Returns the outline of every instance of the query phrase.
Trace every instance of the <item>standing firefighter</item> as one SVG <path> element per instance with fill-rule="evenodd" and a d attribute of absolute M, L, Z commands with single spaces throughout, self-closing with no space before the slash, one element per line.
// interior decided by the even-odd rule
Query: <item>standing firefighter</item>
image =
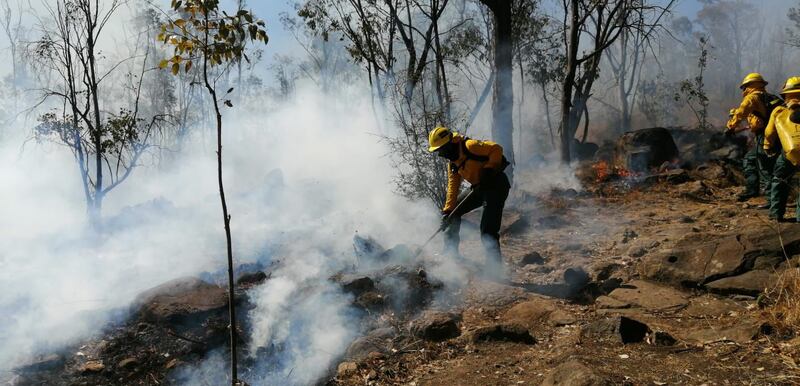
<path fill-rule="evenodd" d="M 800 77 L 791 77 L 786 82 L 780 95 L 785 99 L 785 106 L 781 106 L 775 109 L 771 116 L 765 131 L 765 137 L 763 146 L 766 151 L 771 154 L 779 153 L 775 163 L 771 187 L 771 195 L 770 218 L 780 222 L 784 221 L 784 216 L 792 178 L 799 170 L 800 160 Z M 795 220 L 800 219 L 800 200 L 796 209 Z"/>
<path fill-rule="evenodd" d="M 502 259 L 500 251 L 499 234 L 503 209 L 510 190 L 510 182 L 504 171 L 509 164 L 504 156 L 502 147 L 494 142 L 470 139 L 443 127 L 436 127 L 429 135 L 429 151 L 449 160 L 446 202 L 442 210 L 442 226 L 446 228 L 445 235 L 445 252 L 458 257 L 459 236 L 461 216 L 481 206 L 484 207 L 480 225 L 481 238 L 486 252 L 488 275 L 502 275 Z M 459 195 L 462 180 L 468 181 L 472 186 L 473 191 Z"/>
<path fill-rule="evenodd" d="M 765 89 L 767 83 L 759 73 L 751 73 L 745 77 L 740 87 L 743 91 L 743 99 L 739 107 L 733 110 L 727 125 L 727 134 L 734 134 L 748 128 L 755 135 L 754 144 L 750 151 L 745 156 L 743 162 L 743 169 L 746 179 L 746 190 L 736 198 L 740 201 L 745 201 L 759 195 L 761 185 L 763 185 L 768 200 L 767 205 L 761 208 L 769 208 L 769 194 L 767 193 L 771 179 L 774 158 L 768 156 L 762 150 L 764 135 L 764 130 L 769 119 L 771 111 L 782 102 L 776 96 L 768 94 Z M 747 126 L 741 125 L 743 122 L 747 122 Z"/>

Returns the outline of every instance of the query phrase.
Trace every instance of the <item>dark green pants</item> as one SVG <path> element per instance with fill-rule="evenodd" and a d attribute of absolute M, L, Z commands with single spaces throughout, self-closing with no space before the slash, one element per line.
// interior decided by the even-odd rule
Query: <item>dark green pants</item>
<path fill-rule="evenodd" d="M 767 156 L 763 148 L 764 135 L 756 135 L 754 145 L 745 155 L 743 159 L 743 170 L 746 180 L 746 187 L 745 194 L 754 196 L 758 196 L 762 190 L 767 198 L 768 204 L 771 196 L 769 192 L 771 184 L 773 167 L 775 162 L 775 158 Z"/>
<path fill-rule="evenodd" d="M 502 262 L 499 240 L 499 234 L 504 206 L 510 190 L 510 183 L 505 173 L 499 173 L 494 183 L 490 186 L 481 186 L 453 213 L 450 224 L 444 233 L 445 245 L 445 252 L 458 256 L 459 235 L 461 222 L 461 216 L 473 210 L 483 206 L 484 210 L 482 216 L 480 226 L 481 240 L 486 252 L 487 264 L 498 264 Z M 458 202 L 464 199 L 469 192 L 463 192 L 459 197 Z"/>
<path fill-rule="evenodd" d="M 775 161 L 771 186 L 770 196 L 770 218 L 783 218 L 785 213 L 788 198 L 791 188 L 797 183 L 793 183 L 793 178 L 798 168 L 785 158 L 782 151 Z M 795 217 L 800 219 L 800 201 L 798 201 Z M 798 190 L 798 195 L 800 199 L 800 190 Z"/>

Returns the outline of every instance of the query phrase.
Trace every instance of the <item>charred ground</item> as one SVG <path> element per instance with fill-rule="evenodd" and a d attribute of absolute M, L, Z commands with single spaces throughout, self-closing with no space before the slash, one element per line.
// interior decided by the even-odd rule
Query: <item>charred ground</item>
<path fill-rule="evenodd" d="M 742 155 L 743 142 L 708 133 L 670 130 L 677 153 L 652 154 L 649 140 L 623 136 L 617 143 L 600 146 L 596 156 L 581 162 L 575 169 L 584 189 L 527 190 L 541 170 L 533 167 L 518 174 L 518 189 L 510 200 L 504 220 L 502 241 L 512 283 L 501 284 L 481 279 L 479 240 L 469 236 L 462 245 L 468 278 L 455 285 L 437 278 L 438 255 L 426 255 L 418 260 L 411 259 L 413 247 L 401 246 L 386 249 L 367 237 L 356 237 L 357 265 L 328 278 L 351 296 L 360 335 L 318 383 L 332 385 L 580 385 L 621 384 L 795 384 L 800 381 L 800 343 L 792 326 L 784 323 L 773 297 L 763 291 L 783 286 L 800 263 L 800 225 L 769 223 L 766 212 L 755 208 L 758 199 L 743 204 L 735 201 L 742 178 L 736 159 Z M 213 352 L 224 352 L 226 335 L 226 290 L 198 279 L 186 278 L 170 282 L 142 294 L 130 311 L 94 338 L 29 362 L 10 375 L 11 384 L 128 385 L 178 384 L 181 367 L 194 365 Z M 271 279 L 269 270 L 243 275 L 239 281 L 242 318 L 251 307 L 247 292 Z M 270 359 L 271 347 L 243 363 L 242 377 L 252 376 L 256 361 Z"/>

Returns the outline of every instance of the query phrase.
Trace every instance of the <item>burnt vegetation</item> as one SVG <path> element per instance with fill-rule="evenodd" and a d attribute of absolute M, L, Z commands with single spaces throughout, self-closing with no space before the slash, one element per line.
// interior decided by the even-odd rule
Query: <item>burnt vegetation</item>
<path fill-rule="evenodd" d="M 684 9 L 674 0 L 296 0 L 278 10 L 280 25 L 266 25 L 270 5 L 247 1 L 175 0 L 166 5 L 142 0 L 61 0 L 34 6 L 22 1 L 0 0 L 0 26 L 8 49 L 8 72 L 0 83 L 0 153 L 6 160 L 6 138 L 22 138 L 23 152 L 63 152 L 72 164 L 64 168 L 85 209 L 87 229 L 59 229 L 68 236 L 39 235 L 12 239 L 59 253 L 87 253 L 101 263 L 108 255 L 152 242 L 132 229 L 141 224 L 179 234 L 179 263 L 164 264 L 165 276 L 145 277 L 153 261 L 135 254 L 114 272 L 81 266 L 92 275 L 115 277 L 125 294 L 96 294 L 99 287 L 49 287 L 47 274 L 36 279 L 48 292 L 15 289 L 0 298 L 0 338 L 57 311 L 39 309 L 41 293 L 76 293 L 86 298 L 64 303 L 77 314 L 46 325 L 43 331 L 71 330 L 63 339 L 38 336 L 0 351 L 0 383 L 16 385 L 292 384 L 358 385 L 621 384 L 792 384 L 800 382 L 800 224 L 772 221 L 762 209 L 763 197 L 737 197 L 747 177 L 741 161 L 754 142 L 751 134 L 723 132 L 730 110 L 742 101 L 741 78 L 760 71 L 776 94 L 800 55 L 800 3 L 793 1 L 701 0 Z M 446 257 L 435 243 L 419 246 L 446 199 L 448 164 L 428 151 L 428 133 L 437 126 L 501 144 L 515 179 L 499 229 L 506 279 L 488 278 L 479 246 L 479 214 L 464 215 L 462 255 Z M 217 196 L 202 196 L 183 208 L 141 180 L 156 175 L 186 183 L 180 168 L 197 158 L 183 159 L 196 146 Z M 327 128 L 353 125 L 370 137 L 370 143 L 330 132 Z M 270 52 L 276 35 L 296 49 L 289 54 Z M 394 195 L 372 194 L 387 173 Z M 213 202 L 214 223 L 195 224 L 209 212 L 197 202 Z M 251 139 L 247 127 L 286 129 Z M 55 264 L 31 264 L 21 257 L 14 263 L 32 272 Z M 192 254 L 213 256 L 195 267 Z M 67 261 L 64 275 L 79 276 Z M 61 195 L 61 184 L 42 197 Z M 345 160 L 344 167 L 317 153 Z M 267 164 L 275 159 L 292 161 L 292 165 Z M 393 241 L 384 245 L 370 231 Z"/>

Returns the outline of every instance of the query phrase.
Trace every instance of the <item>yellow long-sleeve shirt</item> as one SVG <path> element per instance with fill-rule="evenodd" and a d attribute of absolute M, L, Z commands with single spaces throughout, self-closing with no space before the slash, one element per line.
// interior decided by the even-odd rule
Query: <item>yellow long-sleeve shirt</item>
<path fill-rule="evenodd" d="M 503 161 L 503 148 L 498 144 L 491 141 L 484 141 L 469 139 L 457 134 L 453 137 L 452 141 L 459 147 L 459 159 L 450 162 L 448 170 L 448 179 L 446 201 L 442 211 L 449 212 L 455 209 L 461 184 L 463 180 L 468 181 L 472 186 L 480 183 L 481 170 L 485 168 L 493 168 L 498 170 L 502 167 Z M 462 145 L 466 147 L 468 151 L 474 155 L 481 157 L 486 157 L 486 161 L 477 160 L 469 158 L 463 150 Z"/>
<path fill-rule="evenodd" d="M 773 112 L 765 129 L 765 136 L 763 146 L 766 152 L 783 151 L 787 159 L 795 165 L 800 165 L 800 124 L 796 123 L 791 120 L 791 116 L 796 110 L 800 109 L 800 100 L 787 101 L 787 106 L 778 106 Z"/>
<path fill-rule="evenodd" d="M 727 127 L 732 130 L 736 128 L 742 121 L 747 121 L 751 131 L 759 135 L 764 129 L 767 123 L 766 108 L 762 100 L 762 96 L 766 91 L 762 88 L 754 88 L 748 87 L 743 92 L 743 99 L 739 107 L 734 110 L 733 114 L 727 123 Z"/>

